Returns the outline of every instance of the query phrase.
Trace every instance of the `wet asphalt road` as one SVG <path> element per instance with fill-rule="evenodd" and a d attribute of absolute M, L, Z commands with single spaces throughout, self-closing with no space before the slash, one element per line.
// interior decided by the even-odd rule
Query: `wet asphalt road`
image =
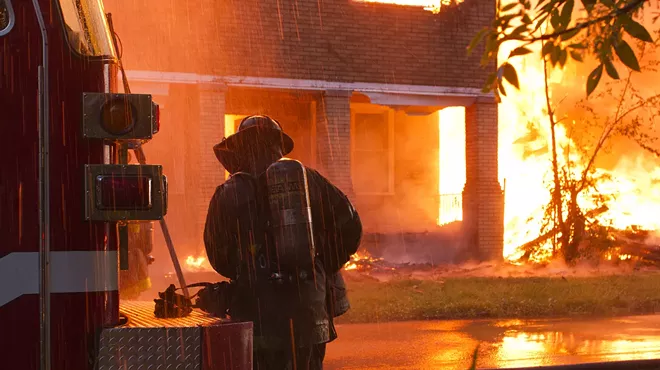
<path fill-rule="evenodd" d="M 660 315 L 606 319 L 515 320 L 453 321 L 439 321 L 341 325 L 337 327 L 339 339 L 329 345 L 325 363 L 327 369 L 402 369 L 410 370 L 433 369 L 468 369 L 474 349 L 480 343 L 478 367 L 505 368 L 610 361 L 653 359 L 660 358 Z"/>

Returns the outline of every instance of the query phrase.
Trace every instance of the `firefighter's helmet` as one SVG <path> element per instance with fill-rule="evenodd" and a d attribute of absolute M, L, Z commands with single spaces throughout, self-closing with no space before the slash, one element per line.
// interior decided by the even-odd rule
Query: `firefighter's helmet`
<path fill-rule="evenodd" d="M 290 136 L 283 132 L 281 125 L 273 118 L 263 115 L 253 115 L 244 118 L 239 125 L 236 133 L 225 138 L 213 148 L 217 158 L 226 168 L 232 166 L 228 164 L 235 160 L 236 151 L 240 146 L 252 143 L 256 144 L 257 140 L 272 144 L 280 144 L 282 151 L 282 155 L 287 155 L 293 150 L 294 144 Z"/>

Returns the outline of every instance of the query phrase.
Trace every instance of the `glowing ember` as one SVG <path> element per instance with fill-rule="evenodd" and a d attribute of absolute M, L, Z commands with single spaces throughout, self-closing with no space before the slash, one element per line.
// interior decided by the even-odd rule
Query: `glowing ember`
<path fill-rule="evenodd" d="M 383 261 L 383 258 L 374 258 L 367 253 L 363 251 L 364 252 L 359 252 L 351 256 L 351 260 L 344 266 L 344 270 L 348 271 L 352 270 L 356 270 L 360 271 L 370 269 L 372 264 L 376 262 L 380 262 Z"/>
<path fill-rule="evenodd" d="M 213 269 L 206 257 L 201 256 L 197 257 L 191 255 L 187 257 L 185 265 L 189 271 L 212 271 Z"/>
<path fill-rule="evenodd" d="M 618 259 L 622 261 L 629 260 L 632 258 L 632 255 L 628 254 L 619 254 L 607 253 L 605 256 L 608 261 L 614 260 L 618 258 Z"/>
<path fill-rule="evenodd" d="M 465 0 L 353 0 L 357 2 L 370 3 L 377 3 L 398 5 L 409 6 L 422 7 L 426 10 L 430 11 L 436 14 L 440 12 L 441 8 L 444 6 L 448 6 L 454 4 L 460 4 Z"/>

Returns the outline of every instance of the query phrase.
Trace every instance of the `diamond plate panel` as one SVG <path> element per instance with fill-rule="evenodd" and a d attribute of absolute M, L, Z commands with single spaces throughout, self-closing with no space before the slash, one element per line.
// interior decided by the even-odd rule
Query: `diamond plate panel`
<path fill-rule="evenodd" d="M 181 318 L 161 319 L 154 317 L 154 310 L 155 306 L 154 301 L 127 301 L 120 304 L 120 312 L 126 315 L 129 320 L 125 327 L 158 328 L 166 327 L 171 328 L 203 326 L 223 323 L 225 320 L 211 316 L 198 310 L 194 310 L 190 315 Z"/>
<path fill-rule="evenodd" d="M 201 327 L 157 328 L 129 328 L 112 328 L 103 330 L 100 339 L 100 345 L 97 370 L 202 370 L 201 333 Z"/>

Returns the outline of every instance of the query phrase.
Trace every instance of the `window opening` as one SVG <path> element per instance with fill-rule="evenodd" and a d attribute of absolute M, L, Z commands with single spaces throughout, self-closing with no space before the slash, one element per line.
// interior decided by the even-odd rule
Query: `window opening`
<path fill-rule="evenodd" d="M 423 7 L 423 9 L 431 12 L 437 15 L 442 9 L 444 7 L 454 6 L 463 3 L 464 0 L 352 0 L 359 3 L 377 3 L 395 5 L 415 7 Z"/>
<path fill-rule="evenodd" d="M 393 137 L 391 116 L 389 110 L 372 107 L 367 107 L 363 109 L 357 109 L 353 115 L 352 171 L 353 183 L 356 193 L 369 194 L 391 194 L 393 190 Z M 358 108 L 355 104 L 353 108 Z"/>
<path fill-rule="evenodd" d="M 101 0 L 60 0 L 60 5 L 62 12 L 66 34 L 70 45 L 76 52 L 86 56 L 106 56 L 113 57 L 116 55 Z"/>

